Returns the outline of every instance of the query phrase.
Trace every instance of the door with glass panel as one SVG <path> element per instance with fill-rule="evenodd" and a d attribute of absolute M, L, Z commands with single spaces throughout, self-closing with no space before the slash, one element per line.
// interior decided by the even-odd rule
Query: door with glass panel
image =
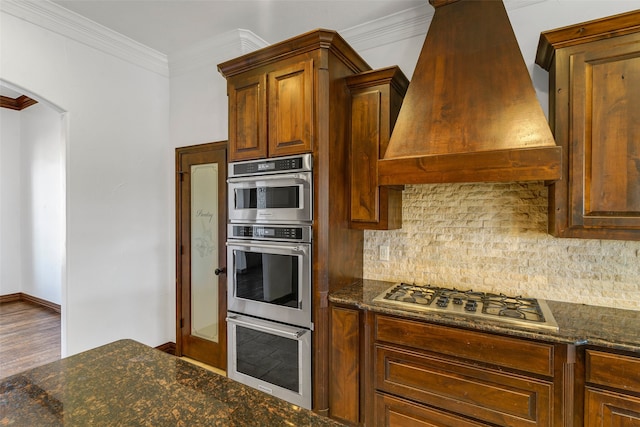
<path fill-rule="evenodd" d="M 176 149 L 176 256 L 177 260 L 176 301 L 177 322 L 176 331 L 176 355 L 189 357 L 226 371 L 226 252 L 225 248 L 226 234 L 226 155 L 227 143 L 224 141 Z"/>

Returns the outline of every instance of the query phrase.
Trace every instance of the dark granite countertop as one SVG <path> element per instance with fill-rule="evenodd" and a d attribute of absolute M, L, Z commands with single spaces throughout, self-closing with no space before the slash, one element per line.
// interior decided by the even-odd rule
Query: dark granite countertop
<path fill-rule="evenodd" d="M 519 337 L 537 339 L 542 341 L 583 345 L 591 345 L 640 353 L 640 311 L 626 310 L 546 300 L 559 327 L 559 331 L 531 331 L 512 325 L 465 316 L 400 308 L 392 305 L 373 302 L 374 298 L 395 283 L 370 280 L 364 280 L 344 288 L 329 295 L 330 302 L 354 306 L 362 309 L 441 324 L 509 335 Z"/>
<path fill-rule="evenodd" d="M 266 394 L 209 371 L 173 356 L 131 340 L 122 340 L 8 377 L 0 381 L 0 425 L 20 426 L 209 426 L 341 426 L 339 423 Z"/>

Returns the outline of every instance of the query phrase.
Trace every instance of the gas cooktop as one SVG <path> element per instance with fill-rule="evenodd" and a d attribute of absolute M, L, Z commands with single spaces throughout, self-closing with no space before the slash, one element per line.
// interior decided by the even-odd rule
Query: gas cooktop
<path fill-rule="evenodd" d="M 557 331 L 558 327 L 548 306 L 544 300 L 499 294 L 460 290 L 453 288 L 445 288 L 428 285 L 420 285 L 401 283 L 392 286 L 375 298 L 374 302 L 386 303 L 407 308 L 413 310 L 440 312 L 493 320 L 514 324 L 526 328 L 537 330 L 541 329 Z"/>

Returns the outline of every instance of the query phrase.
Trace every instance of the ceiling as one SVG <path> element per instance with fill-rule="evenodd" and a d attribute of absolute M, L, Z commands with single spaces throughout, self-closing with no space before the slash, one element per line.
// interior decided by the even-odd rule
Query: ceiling
<path fill-rule="evenodd" d="M 415 7 L 426 7 L 427 0 L 52 0 L 57 4 L 136 41 L 167 55 L 178 52 L 204 40 L 238 29 L 249 30 L 269 43 L 275 43 L 317 28 L 323 28 L 340 31 Z"/>

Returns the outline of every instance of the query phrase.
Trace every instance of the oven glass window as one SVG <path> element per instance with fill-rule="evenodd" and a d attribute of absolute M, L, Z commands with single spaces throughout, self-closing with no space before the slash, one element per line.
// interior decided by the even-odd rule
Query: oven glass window
<path fill-rule="evenodd" d="M 236 367 L 237 371 L 244 374 L 287 389 L 299 393 L 299 350 L 298 341 L 243 327 L 237 325 L 236 330 Z"/>
<path fill-rule="evenodd" d="M 298 186 L 284 186 L 282 187 L 267 187 L 245 188 L 235 190 L 235 209 L 275 209 L 300 208 L 300 194 L 301 188 Z"/>
<path fill-rule="evenodd" d="M 271 304 L 295 308 L 299 308 L 299 255 L 284 255 L 234 250 L 234 273 L 236 285 L 236 297 Z"/>

